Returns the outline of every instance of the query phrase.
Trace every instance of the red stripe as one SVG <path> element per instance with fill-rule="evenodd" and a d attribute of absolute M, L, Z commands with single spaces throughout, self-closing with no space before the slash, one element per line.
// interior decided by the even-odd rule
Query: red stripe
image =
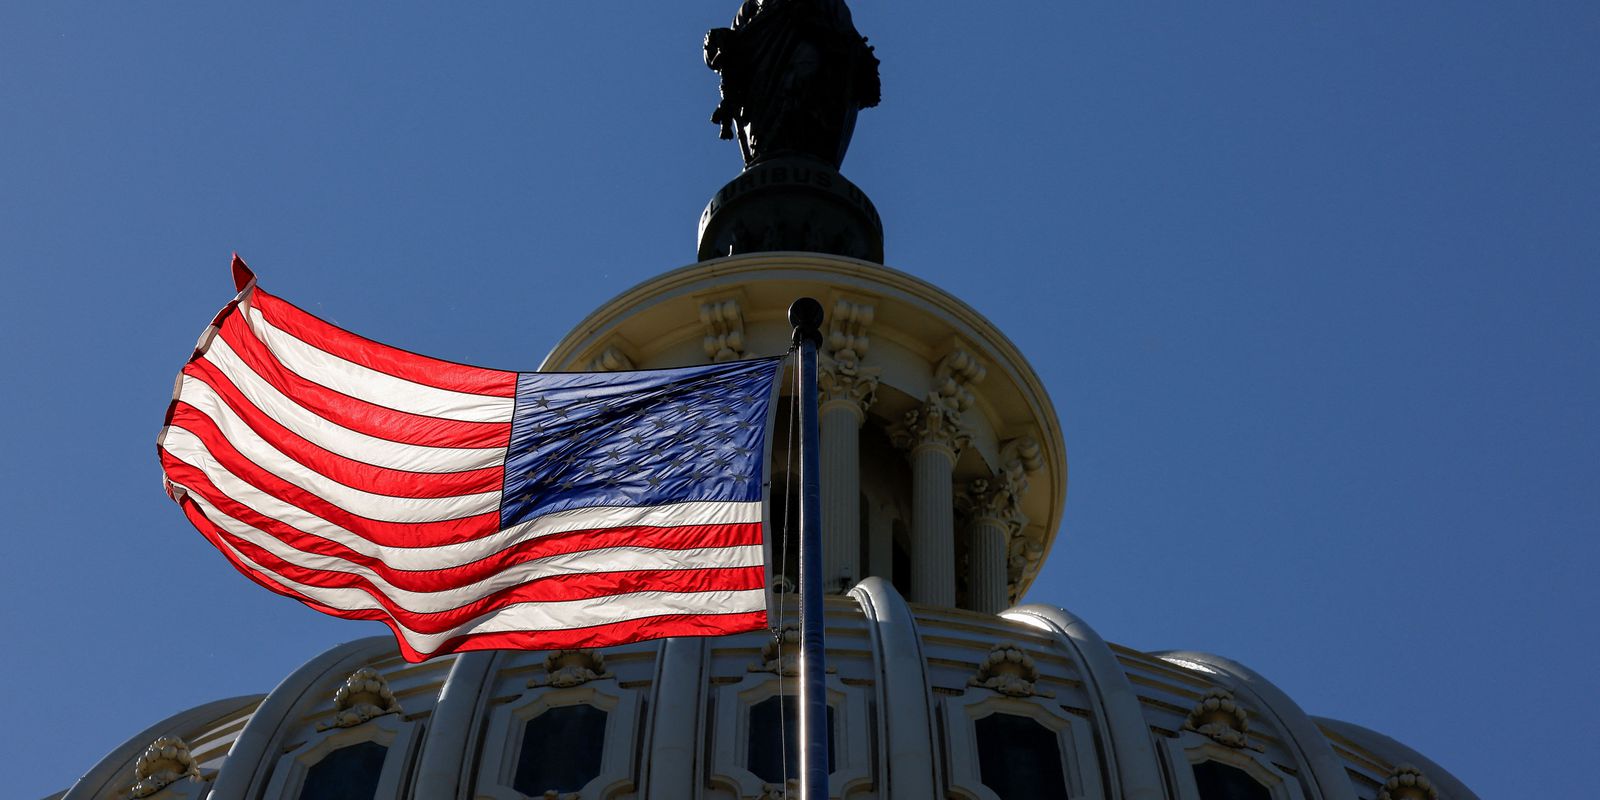
<path fill-rule="evenodd" d="M 350 459 L 314 444 L 268 417 L 246 399 L 223 377 L 220 382 L 226 387 L 212 385 L 225 404 L 263 439 L 292 460 L 338 483 L 372 493 L 406 498 L 439 498 L 495 491 L 502 486 L 504 475 L 503 466 L 456 473 L 420 473 L 381 467 Z M 181 400 L 176 403 L 167 424 L 182 421 L 181 427 L 192 430 L 196 426 L 217 425 L 204 411 Z M 210 385 L 211 379 L 196 376 Z"/>
<path fill-rule="evenodd" d="M 316 495 L 288 482 L 244 457 L 213 428 L 197 430 L 176 424 L 200 438 L 212 457 L 230 473 L 259 490 L 380 545 L 399 547 L 435 546 L 469 541 L 498 530 L 500 518 L 499 509 L 457 519 L 410 523 L 375 520 L 349 512 Z M 166 473 L 175 483 L 184 484 L 185 469 L 193 469 L 163 448 L 161 458 Z"/>
<path fill-rule="evenodd" d="M 547 650 L 577 648 L 598 648 L 662 638 L 684 636 L 719 636 L 765 630 L 769 625 L 766 611 L 733 614 L 668 615 L 630 620 L 586 628 L 551 631 L 514 631 L 483 634 L 470 634 L 450 640 L 436 650 L 426 653 L 415 651 L 397 634 L 399 648 L 406 661 L 418 662 L 438 655 L 488 649 L 527 650 Z"/>
<path fill-rule="evenodd" d="M 174 466 L 169 469 L 169 478 L 218 508 L 223 513 L 303 552 L 339 558 L 368 568 L 399 589 L 422 592 L 437 591 L 475 583 L 521 563 L 552 556 L 613 547 L 641 547 L 667 550 L 756 545 L 762 544 L 760 523 L 666 527 L 637 526 L 569 531 L 519 542 L 475 561 L 448 568 L 428 570 L 408 570 L 391 567 L 380 558 L 358 552 L 341 543 L 302 530 L 264 514 L 222 493 L 201 470 L 173 458 Z"/>
<path fill-rule="evenodd" d="M 357 589 L 372 597 L 395 619 L 416 633 L 439 633 L 471 621 L 500 608 L 523 602 L 554 602 L 601 598 L 615 595 L 650 591 L 673 592 L 699 592 L 759 589 L 764 586 L 764 566 L 570 573 L 536 578 L 500 590 L 452 609 L 436 612 L 417 612 L 403 607 L 362 576 L 344 572 L 311 569 L 288 562 L 260 547 L 218 528 L 218 535 L 265 570 L 297 583 L 324 588 Z"/>
<path fill-rule="evenodd" d="M 540 650 L 604 647 L 672 636 L 715 636 L 762 630 L 768 626 L 766 611 L 733 614 L 663 615 L 583 628 L 552 631 L 516 631 L 465 635 L 451 639 L 433 651 L 417 651 L 405 640 L 396 622 L 380 610 L 342 610 L 323 605 L 257 573 L 224 547 L 216 529 L 193 501 L 185 498 L 181 505 L 191 522 L 235 568 L 253 582 L 275 593 L 298 600 L 314 610 L 340 618 L 379 621 L 389 626 L 396 637 L 397 647 L 407 661 L 415 663 L 440 655 L 474 650 L 495 649 Z"/>
<path fill-rule="evenodd" d="M 516 392 L 517 373 L 471 366 L 424 356 L 376 342 L 328 323 L 258 288 L 253 293 L 250 305 L 260 311 L 273 325 L 318 348 L 347 360 L 413 382 L 448 390 L 500 397 L 514 397 Z"/>
<path fill-rule="evenodd" d="M 433 447 L 476 448 L 505 447 L 510 440 L 511 422 L 474 422 L 444 419 L 401 411 L 349 396 L 302 377 L 280 362 L 249 328 L 241 314 L 229 315 L 221 329 L 221 336 L 250 369 L 284 395 L 313 413 L 336 424 L 372 436 L 402 443 Z"/>

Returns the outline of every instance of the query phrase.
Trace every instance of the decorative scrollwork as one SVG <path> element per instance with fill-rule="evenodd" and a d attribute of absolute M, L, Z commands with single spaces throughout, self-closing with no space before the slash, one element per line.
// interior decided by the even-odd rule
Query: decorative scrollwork
<path fill-rule="evenodd" d="M 404 713 L 384 677 L 372 667 L 362 667 L 351 673 L 335 693 L 334 702 L 336 712 L 331 722 L 319 723 L 317 727 L 319 731 L 335 728 L 346 728 L 355 726 L 384 715 Z"/>
<path fill-rule="evenodd" d="M 992 690 L 1010 697 L 1054 697 L 1053 693 L 1035 688 L 1035 683 L 1040 679 L 1040 672 L 1031 656 L 1014 643 L 1004 642 L 994 646 L 979 667 L 977 675 L 969 679 L 968 685 Z"/>
<path fill-rule="evenodd" d="M 596 651 L 584 649 L 563 649 L 549 652 L 544 659 L 546 675 L 529 681 L 529 687 L 546 687 L 567 688 L 584 684 L 593 681 L 615 677 L 610 673 L 605 671 L 603 655 Z"/>
<path fill-rule="evenodd" d="M 798 624 L 791 622 L 782 625 L 762 647 L 762 661 L 748 665 L 747 670 L 753 673 L 767 673 L 785 677 L 793 677 L 798 675 L 802 647 L 801 632 Z M 836 673 L 836 668 L 830 665 L 825 670 L 829 673 Z"/>
<path fill-rule="evenodd" d="M 1248 717 L 1246 711 L 1239 705 L 1230 691 L 1220 687 L 1212 687 L 1206 691 L 1189 713 L 1183 726 L 1185 730 L 1194 731 L 1228 747 L 1261 749 L 1248 743 Z"/>
<path fill-rule="evenodd" d="M 825 406 L 835 403 L 847 403 L 861 415 L 876 401 L 876 390 L 880 382 L 881 368 L 873 367 L 863 367 L 858 360 L 845 360 L 829 355 L 824 355 L 819 359 L 818 384 L 820 399 L 819 406 Z"/>
<path fill-rule="evenodd" d="M 956 349 L 941 359 L 935 370 L 934 385 L 920 408 L 907 412 L 902 425 L 891 433 L 895 446 L 907 449 L 929 446 L 939 447 L 949 452 L 953 460 L 970 444 L 971 434 L 961 416 L 975 403 L 975 396 L 969 387 L 985 378 L 986 370 L 976 357 L 964 350 Z"/>
<path fill-rule="evenodd" d="M 590 371 L 599 372 L 624 371 L 636 369 L 635 365 L 631 358 L 616 345 L 608 345 L 599 355 L 592 359 L 589 366 Z"/>
<path fill-rule="evenodd" d="M 201 780 L 198 767 L 187 745 L 181 738 L 174 736 L 163 736 L 155 740 L 145 748 L 136 761 L 134 769 L 135 783 L 128 789 L 132 798 L 142 798 L 150 796 L 180 780 L 187 779 L 193 781 Z"/>
<path fill-rule="evenodd" d="M 1438 793 L 1428 778 L 1415 766 L 1408 764 L 1402 764 L 1395 767 L 1388 777 L 1377 796 L 1377 800 L 1438 800 Z"/>
<path fill-rule="evenodd" d="M 779 628 L 762 648 L 763 661 L 748 665 L 748 671 L 754 673 L 758 672 L 790 677 L 798 675 L 801 643 L 799 626 L 793 623 L 786 623 Z"/>
<path fill-rule="evenodd" d="M 703 340 L 703 350 L 716 364 L 736 360 L 744 356 L 746 343 L 741 303 L 736 298 L 726 299 L 703 303 L 700 307 L 700 318 L 708 331 Z"/>
<path fill-rule="evenodd" d="M 762 784 L 762 794 L 758 796 L 756 800 L 789 800 L 800 797 L 799 779 L 790 779 L 783 784 L 766 783 Z"/>

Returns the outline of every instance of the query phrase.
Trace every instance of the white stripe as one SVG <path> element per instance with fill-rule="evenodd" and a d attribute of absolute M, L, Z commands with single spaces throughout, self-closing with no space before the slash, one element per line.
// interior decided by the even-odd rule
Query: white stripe
<path fill-rule="evenodd" d="M 282 364 L 302 377 L 347 395 L 389 408 L 421 415 L 464 421 L 505 423 L 512 421 L 514 398 L 482 395 L 437 388 L 403 379 L 353 362 L 318 348 L 273 325 L 257 308 L 247 309 L 245 320 L 250 329 Z"/>
<path fill-rule="evenodd" d="M 420 633 L 396 622 L 401 634 L 412 648 L 424 654 L 431 653 L 449 640 L 461 635 L 529 631 L 560 631 L 672 614 L 738 614 L 766 610 L 765 589 L 742 590 L 680 593 L 672 592 L 643 592 L 580 600 L 520 603 L 491 612 L 440 633 Z M 295 582 L 262 567 L 233 548 L 225 541 L 220 541 L 224 548 L 259 577 L 274 582 L 322 605 L 345 611 L 375 610 L 388 614 L 378 602 L 362 590 L 313 587 Z"/>
<path fill-rule="evenodd" d="M 219 336 L 203 358 L 223 372 L 258 410 L 304 438 L 332 452 L 360 461 L 394 469 L 432 473 L 459 472 L 503 465 L 507 448 L 448 448 L 400 443 L 368 435 L 336 424 L 308 410 L 283 394 L 248 367 Z M 185 399 L 191 385 L 205 383 L 185 374 L 180 399 Z"/>
<path fill-rule="evenodd" d="M 364 577 L 380 592 L 405 611 L 418 614 L 450 611 L 479 600 L 501 590 L 542 578 L 560 575 L 651 570 L 690 570 L 763 566 L 763 548 L 759 545 L 748 545 L 671 550 L 643 547 L 612 547 L 553 555 L 513 565 L 478 582 L 432 592 L 419 592 L 396 587 L 370 568 L 339 558 L 303 552 L 286 544 L 246 523 L 230 517 L 198 495 L 190 494 L 191 498 L 205 511 L 209 519 L 230 533 L 260 547 L 297 566 L 319 571 L 347 573 Z"/>
<path fill-rule="evenodd" d="M 345 546 L 358 553 L 384 562 L 394 569 L 416 571 L 452 568 L 480 560 L 511 546 L 545 536 L 572 531 L 624 527 L 678 527 L 688 525 L 746 524 L 761 522 L 761 502 L 699 501 L 658 506 L 585 508 L 545 515 L 470 541 L 445 545 L 410 547 L 383 546 L 370 541 L 357 534 L 259 490 L 229 472 L 207 455 L 192 459 L 172 454 L 203 472 L 223 495 L 267 517 Z"/>
<path fill-rule="evenodd" d="M 375 494 L 341 484 L 288 457 L 263 440 L 241 421 L 192 403 L 199 410 L 218 423 L 225 437 L 242 455 L 261 469 L 347 512 L 376 521 L 403 523 L 423 523 L 457 519 L 499 510 L 501 491 L 437 498 L 407 498 Z M 163 444 L 169 452 L 188 463 L 212 456 L 203 440 L 192 432 L 175 425 L 168 430 Z"/>

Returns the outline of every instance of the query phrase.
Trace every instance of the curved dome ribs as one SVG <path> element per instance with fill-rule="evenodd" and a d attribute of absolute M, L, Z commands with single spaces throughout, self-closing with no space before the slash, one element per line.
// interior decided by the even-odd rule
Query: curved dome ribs
<path fill-rule="evenodd" d="M 1059 608 L 1016 604 L 1038 574 L 1060 528 L 1067 486 L 1066 449 L 1052 402 L 1024 357 L 994 325 L 953 296 L 915 277 L 866 261 L 811 253 L 773 252 L 716 259 L 662 274 L 604 304 L 554 347 L 542 368 L 556 370 L 656 368 L 782 353 L 791 338 L 785 311 L 798 296 L 816 297 L 828 311 L 819 390 L 825 511 L 824 546 L 833 798 L 994 800 L 1004 796 L 1201 800 L 1218 786 L 1276 800 L 1476 800 L 1456 779 L 1410 749 L 1355 725 L 1310 718 L 1274 685 L 1234 661 L 1199 653 L 1144 653 L 1107 643 L 1083 620 Z M 151 727 L 112 752 L 65 793 L 68 800 L 125 800 L 136 783 L 155 800 L 307 800 L 325 776 L 358 778 L 378 800 L 518 800 L 529 797 L 589 800 L 760 800 L 785 796 L 786 786 L 772 780 L 788 758 L 761 715 L 782 712 L 795 688 L 786 638 L 755 633 L 707 639 L 663 639 L 593 651 L 473 652 L 413 665 L 401 661 L 387 635 L 340 645 L 309 661 L 267 695 L 205 705 Z M 783 437 L 774 436 L 770 465 L 786 464 Z M 782 474 L 769 471 L 769 511 L 786 501 L 770 492 Z"/>

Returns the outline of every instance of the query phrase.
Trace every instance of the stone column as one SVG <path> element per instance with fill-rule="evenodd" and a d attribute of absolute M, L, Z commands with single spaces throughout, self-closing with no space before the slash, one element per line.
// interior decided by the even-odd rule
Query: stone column
<path fill-rule="evenodd" d="M 970 513 L 969 572 L 969 604 L 972 610 L 993 614 L 1003 611 L 1012 604 L 1011 587 L 1014 581 L 1014 551 L 1025 549 L 1028 542 L 1023 534 L 1027 519 L 1021 508 L 1022 499 L 1028 488 L 1028 475 L 1042 467 L 1042 455 L 1036 442 L 1028 437 L 1009 441 L 1000 450 L 1000 465 L 991 479 L 974 480 L 969 486 L 964 501 Z"/>
<path fill-rule="evenodd" d="M 985 513 L 972 519 L 968 559 L 969 572 L 968 581 L 970 609 L 989 614 L 997 614 L 1010 606 L 1007 576 L 1009 559 L 1008 548 L 1011 532 L 1009 523 L 997 515 Z"/>
<path fill-rule="evenodd" d="M 827 351 L 819 361 L 819 416 L 821 447 L 821 486 L 825 591 L 841 594 L 865 576 L 864 565 L 860 564 L 860 458 L 859 434 L 879 382 L 879 369 L 862 367 L 861 360 L 868 346 L 865 330 L 872 320 L 873 307 L 840 299 L 830 313 Z"/>
<path fill-rule="evenodd" d="M 907 414 L 904 426 L 895 433 L 896 444 L 909 450 L 912 468 L 911 593 L 915 602 L 947 606 L 955 606 L 954 511 L 953 472 L 961 451 L 970 443 L 970 435 L 961 416 L 975 401 L 968 386 L 982 379 L 985 371 L 976 358 L 959 349 L 943 358 L 935 370 L 935 386 L 922 407 Z"/>

